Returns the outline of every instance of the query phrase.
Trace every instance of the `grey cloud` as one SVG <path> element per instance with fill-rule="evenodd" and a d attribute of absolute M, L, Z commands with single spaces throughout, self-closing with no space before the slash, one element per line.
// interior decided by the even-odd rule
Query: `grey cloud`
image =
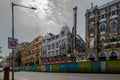
<path fill-rule="evenodd" d="M 57 34 L 61 31 L 60 30 L 65 23 L 67 22 L 68 25 L 71 29 L 73 26 L 73 16 L 74 12 L 73 11 L 73 6 L 74 8 L 77 4 L 78 7 L 77 32 L 78 33 L 82 36 L 83 39 L 85 39 L 85 17 L 84 15 L 87 8 L 90 8 L 90 5 L 92 1 L 95 3 L 93 4 L 101 4 L 104 0 L 69 0 L 46 0 L 49 2 L 46 4 L 48 7 L 42 10 L 44 10 L 44 13 L 42 13 L 41 9 L 38 7 L 43 4 L 39 2 L 37 6 L 36 1 L 44 1 L 42 0 L 0 0 L 0 36 L 0 47 L 2 44 L 3 50 L 2 48 L 3 52 L 2 54 L 4 55 L 8 54 L 11 50 L 8 50 L 7 45 L 7 39 L 10 35 L 11 37 L 11 26 L 12 28 L 11 21 L 11 3 L 12 1 L 18 4 L 20 4 L 28 6 L 33 6 L 39 8 L 35 11 L 28 9 L 26 9 L 18 7 L 16 7 L 14 8 L 15 24 L 15 37 L 19 39 L 19 42 L 26 41 L 31 41 L 36 37 L 40 35 L 44 36 L 46 33 L 51 32 L 55 34 Z M 108 2 L 107 0 L 105 1 Z"/>

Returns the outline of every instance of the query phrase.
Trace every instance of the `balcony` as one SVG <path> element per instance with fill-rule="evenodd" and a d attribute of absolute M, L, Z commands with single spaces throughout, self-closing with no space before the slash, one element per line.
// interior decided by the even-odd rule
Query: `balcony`
<path fill-rule="evenodd" d="M 103 46 L 105 49 L 110 48 L 119 48 L 120 46 L 120 41 L 115 41 L 117 42 L 112 42 L 103 44 Z"/>

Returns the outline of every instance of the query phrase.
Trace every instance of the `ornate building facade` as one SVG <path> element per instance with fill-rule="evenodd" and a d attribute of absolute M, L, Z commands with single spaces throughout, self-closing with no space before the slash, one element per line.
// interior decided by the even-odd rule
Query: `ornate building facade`
<path fill-rule="evenodd" d="M 55 35 L 51 33 L 47 34 L 43 39 L 42 50 L 42 60 L 43 64 L 50 64 L 59 63 L 63 63 L 72 62 L 73 59 L 72 54 L 72 35 L 68 26 L 64 25 L 66 26 L 63 26 L 60 32 L 60 34 Z M 81 42 L 84 40 L 79 40 L 82 38 L 77 37 L 77 40 L 76 40 L 79 44 L 77 47 L 77 48 L 80 52 L 81 50 L 85 50 L 85 42 Z"/>
<path fill-rule="evenodd" d="M 26 66 L 33 65 L 40 65 L 41 63 L 41 56 L 42 46 L 42 42 L 43 38 L 44 37 L 40 36 L 34 39 L 34 40 L 29 43 L 30 42 L 23 42 L 21 46 L 21 65 L 23 66 L 28 65 Z"/>
<path fill-rule="evenodd" d="M 103 5 L 99 7 L 97 6 L 93 7 L 93 4 L 91 4 L 91 8 L 86 10 L 86 15 L 85 13 L 86 21 L 86 54 L 87 52 L 86 57 L 87 55 L 89 59 L 115 59 L 120 58 L 120 0 L 113 0 L 113 1 Z"/>

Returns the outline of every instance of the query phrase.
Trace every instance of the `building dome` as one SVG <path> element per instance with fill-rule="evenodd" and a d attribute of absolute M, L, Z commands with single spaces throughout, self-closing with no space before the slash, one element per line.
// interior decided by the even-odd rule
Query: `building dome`
<path fill-rule="evenodd" d="M 66 25 L 62 27 L 61 32 L 62 32 L 66 31 L 64 32 L 70 32 L 70 28 L 65 24 Z"/>

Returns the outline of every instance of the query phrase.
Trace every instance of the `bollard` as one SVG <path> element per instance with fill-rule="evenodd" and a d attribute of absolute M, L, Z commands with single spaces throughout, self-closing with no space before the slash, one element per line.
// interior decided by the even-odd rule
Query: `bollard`
<path fill-rule="evenodd" d="M 9 69 L 10 71 L 9 67 L 5 67 L 4 70 L 4 80 L 9 80 Z"/>

